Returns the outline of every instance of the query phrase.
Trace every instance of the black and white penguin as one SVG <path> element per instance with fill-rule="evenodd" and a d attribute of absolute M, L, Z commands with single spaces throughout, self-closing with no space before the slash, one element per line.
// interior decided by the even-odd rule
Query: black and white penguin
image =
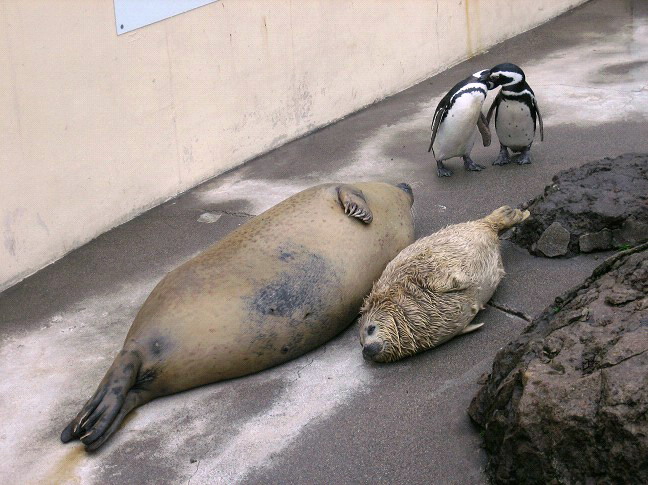
<path fill-rule="evenodd" d="M 432 150 L 437 163 L 438 177 L 444 177 L 451 176 L 453 172 L 444 166 L 443 161 L 452 158 L 462 156 L 466 170 L 479 171 L 486 167 L 476 164 L 470 157 L 470 153 L 474 145 L 477 133 L 476 125 L 480 131 L 484 146 L 490 145 L 491 138 L 486 119 L 481 110 L 488 91 L 494 87 L 489 80 L 490 71 L 482 70 L 456 84 L 443 98 L 439 103 L 433 116 L 431 141 L 428 151 Z"/>
<path fill-rule="evenodd" d="M 495 109 L 495 126 L 500 144 L 500 153 L 492 165 L 504 165 L 512 162 L 507 149 L 520 153 L 515 160 L 519 164 L 526 164 L 531 163 L 529 152 L 536 133 L 536 119 L 539 123 L 540 135 L 541 142 L 544 138 L 542 119 L 534 93 L 525 80 L 525 74 L 519 66 L 509 63 L 503 63 L 491 68 L 489 79 L 493 85 L 502 87 L 489 110 L 486 124 L 490 124 L 491 117 Z"/>

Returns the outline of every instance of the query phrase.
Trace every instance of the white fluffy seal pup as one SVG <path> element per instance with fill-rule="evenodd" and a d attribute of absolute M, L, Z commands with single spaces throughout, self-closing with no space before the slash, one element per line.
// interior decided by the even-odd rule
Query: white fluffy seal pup
<path fill-rule="evenodd" d="M 387 266 L 363 304 L 360 320 L 360 337 L 364 358 L 377 362 L 392 362 L 436 346 L 454 337 L 480 328 L 484 324 L 470 324 L 474 317 L 488 302 L 505 273 L 500 252 L 499 233 L 521 222 L 529 216 L 529 212 L 503 206 L 483 219 L 449 226 L 406 247 Z"/>

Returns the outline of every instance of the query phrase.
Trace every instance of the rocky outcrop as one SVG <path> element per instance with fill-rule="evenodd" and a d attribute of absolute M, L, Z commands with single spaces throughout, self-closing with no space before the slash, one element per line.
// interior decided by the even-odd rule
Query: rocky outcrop
<path fill-rule="evenodd" d="M 581 252 L 615 249 L 635 245 L 648 240 L 648 154 L 629 154 L 613 159 L 608 158 L 588 163 L 580 167 L 561 172 L 553 177 L 553 183 L 545 188 L 544 193 L 522 206 L 531 212 L 531 217 L 515 228 L 508 238 L 536 255 L 552 257 L 565 255 L 573 256 Z M 559 224 L 561 233 L 554 224 Z M 565 237 L 567 242 L 565 251 Z"/>
<path fill-rule="evenodd" d="M 491 373 L 470 405 L 469 415 L 483 430 L 484 445 L 489 457 L 488 472 L 494 483 L 511 484 L 591 484 L 648 483 L 648 243 L 614 255 L 599 267 L 582 285 L 556 299 L 555 303 L 534 320 L 520 337 L 503 348 L 496 356 Z"/>

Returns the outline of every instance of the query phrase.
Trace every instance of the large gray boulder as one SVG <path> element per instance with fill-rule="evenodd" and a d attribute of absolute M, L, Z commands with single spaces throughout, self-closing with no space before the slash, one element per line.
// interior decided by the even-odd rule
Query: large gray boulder
<path fill-rule="evenodd" d="M 614 159 L 608 158 L 561 172 L 554 176 L 552 184 L 546 187 L 543 194 L 524 204 L 523 208 L 531 211 L 531 217 L 513 229 L 508 238 L 538 256 L 573 256 L 579 253 L 621 248 L 635 245 L 648 240 L 648 154 L 627 154 Z M 558 234 L 556 223 L 566 235 Z"/>
<path fill-rule="evenodd" d="M 502 349 L 496 356 L 491 373 L 470 405 L 469 415 L 482 429 L 485 448 L 489 456 L 487 471 L 495 484 L 631 484 L 648 483 L 648 243 L 634 248 L 617 254 L 598 267 L 584 283 L 561 297 L 532 322 L 522 335 Z"/>

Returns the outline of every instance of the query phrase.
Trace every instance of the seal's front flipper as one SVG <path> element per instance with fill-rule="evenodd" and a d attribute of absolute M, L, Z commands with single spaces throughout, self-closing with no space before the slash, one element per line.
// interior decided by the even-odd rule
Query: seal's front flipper
<path fill-rule="evenodd" d="M 482 323 L 474 324 L 470 324 L 465 327 L 460 334 L 466 334 L 474 331 L 480 328 L 484 325 L 483 321 Z"/>
<path fill-rule="evenodd" d="M 367 203 L 363 193 L 358 189 L 349 185 L 342 185 L 337 188 L 338 197 L 346 215 L 357 218 L 367 224 L 372 223 L 373 215 Z"/>

